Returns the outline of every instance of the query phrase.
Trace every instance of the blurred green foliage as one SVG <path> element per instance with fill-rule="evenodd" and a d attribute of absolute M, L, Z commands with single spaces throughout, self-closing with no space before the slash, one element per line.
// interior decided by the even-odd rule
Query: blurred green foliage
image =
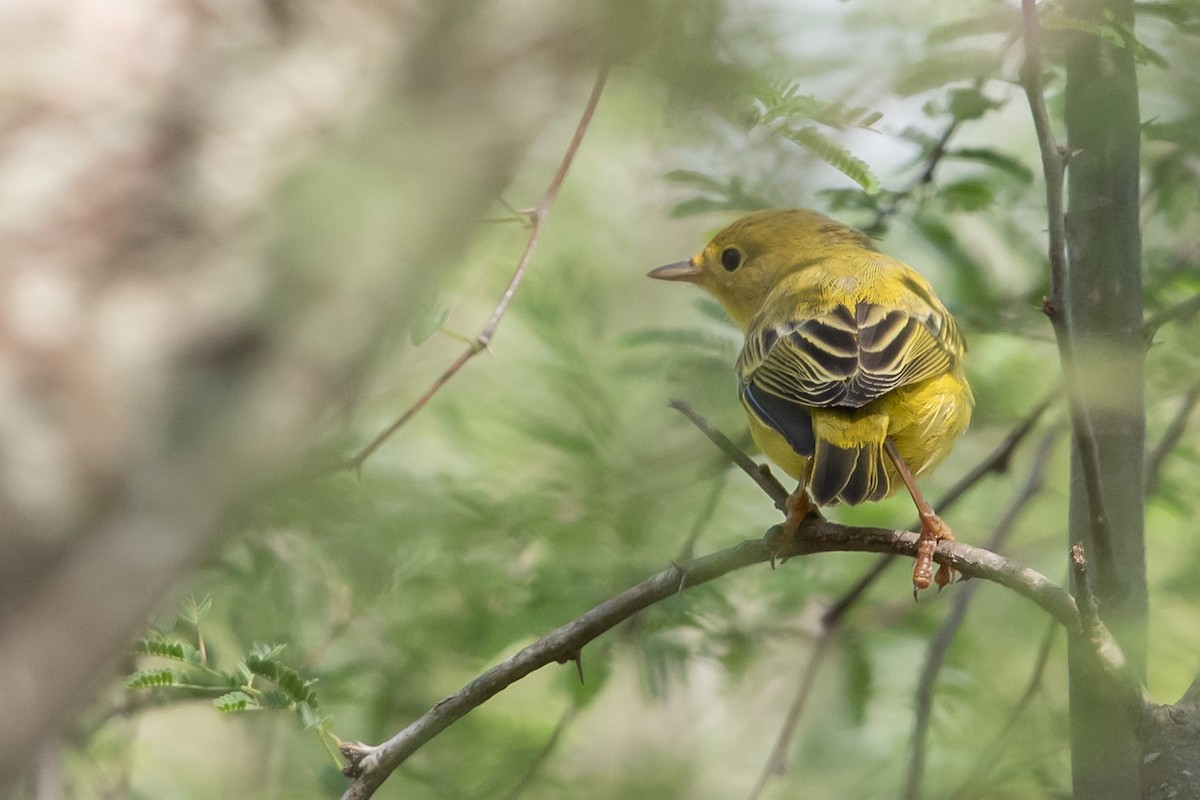
<path fill-rule="evenodd" d="M 617 66 L 525 280 L 493 343 L 356 474 L 321 474 L 278 487 L 236 522 L 239 533 L 186 590 L 212 599 L 203 619 L 209 660 L 249 652 L 255 641 L 287 643 L 270 661 L 317 685 L 324 728 L 347 740 L 382 741 L 499 659 L 670 563 L 693 530 L 701 553 L 760 535 L 777 513 L 666 401 L 682 397 L 735 439 L 745 437 L 732 369 L 740 336 L 707 299 L 643 280 L 648 268 L 691 255 L 714 229 L 745 209 L 792 204 L 822 209 L 881 235 L 880 247 L 924 271 L 965 326 L 978 409 L 975 426 L 928 485 L 933 497 L 983 457 L 1058 381 L 1057 355 L 1039 303 L 1047 289 L 1043 192 L 1033 132 L 1017 81 L 1017 10 L 994 0 L 857 3 L 665 3 L 662 24 Z M 862 574 L 871 557 L 834 553 L 737 573 L 649 609 L 583 651 L 583 686 L 571 664 L 538 671 L 455 725 L 400 768 L 378 796 L 416 798 L 522 797 L 721 798 L 745 796 L 766 760 L 811 651 L 823 607 Z M 1034 606 L 995 586 L 983 586 L 946 658 L 935 699 L 927 783 L 932 797 L 966 784 L 969 798 L 1063 797 L 1069 789 L 1063 645 L 1056 643 L 1034 699 L 1010 735 L 995 741 L 1029 680 L 1048 621 Z M 260 715 L 197 714 L 138 658 L 128 696 L 108 698 L 126 719 L 93 721 L 68 766 L 76 797 L 126 784 L 132 797 L 331 797 L 344 785 L 305 726 Z M 915 675 L 954 590 L 912 604 L 904 569 L 894 569 L 854 608 L 827 661 L 791 749 L 790 768 L 768 796 L 895 797 L 908 756 Z M 1144 3 L 1137 30 L 1098 30 L 1142 55 L 1146 313 L 1162 313 L 1200 293 L 1200 51 L 1195 3 Z M 473 230 L 466 257 L 442 275 L 413 328 L 381 344 L 369 381 L 328 447 L 348 453 L 407 407 L 463 347 L 440 330 L 472 336 L 499 296 L 528 234 L 519 224 L 495 224 Z M 1150 690 L 1171 703 L 1195 674 L 1200 539 L 1194 535 L 1200 447 L 1194 423 L 1165 456 L 1148 509 L 1152 611 Z M 1200 314 L 1166 322 L 1148 351 L 1148 442 L 1155 447 L 1200 379 Z M 1064 574 L 1067 455 L 1060 447 L 1005 553 L 1055 579 Z M 1030 470 L 1029 444 L 948 516 L 960 539 L 981 543 Z M 552 174 L 587 90 L 581 85 L 504 193 L 513 207 L 532 207 Z M 829 514 L 845 522 L 901 526 L 911 521 L 905 497 Z M 1073 21 L 1051 6 L 1044 14 L 1050 50 Z M 533 776 L 526 774 L 568 708 L 576 711 Z M 1048 99 L 1058 109 L 1063 82 L 1052 62 Z M 1064 426 L 1065 412 L 1055 407 L 1040 427 Z"/>

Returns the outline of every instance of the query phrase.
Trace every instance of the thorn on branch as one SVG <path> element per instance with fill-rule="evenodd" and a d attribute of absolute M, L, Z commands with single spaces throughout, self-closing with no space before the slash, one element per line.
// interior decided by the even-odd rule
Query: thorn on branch
<path fill-rule="evenodd" d="M 582 656 L 581 652 L 577 652 L 573 660 L 577 668 L 577 672 L 581 685 L 585 685 L 585 680 L 584 671 L 582 663 Z"/>
<path fill-rule="evenodd" d="M 679 575 L 679 585 L 676 594 L 681 594 L 687 587 L 688 572 L 686 567 L 674 560 L 671 560 L 671 565 Z"/>
<path fill-rule="evenodd" d="M 1043 296 L 1041 303 L 1041 312 L 1046 316 L 1053 321 L 1057 316 L 1057 310 L 1052 299 L 1047 296 Z"/>

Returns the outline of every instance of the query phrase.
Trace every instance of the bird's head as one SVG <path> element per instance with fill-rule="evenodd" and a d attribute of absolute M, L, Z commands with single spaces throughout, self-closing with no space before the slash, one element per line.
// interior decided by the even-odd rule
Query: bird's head
<path fill-rule="evenodd" d="M 648 273 L 649 277 L 664 280 L 690 282 L 699 285 L 720 301 L 735 322 L 745 329 L 770 292 L 787 275 L 827 259 L 842 247 L 875 249 L 869 239 L 862 233 L 816 212 L 802 209 L 756 211 L 739 219 L 719 231 L 703 250 L 688 260 L 662 266 Z"/>

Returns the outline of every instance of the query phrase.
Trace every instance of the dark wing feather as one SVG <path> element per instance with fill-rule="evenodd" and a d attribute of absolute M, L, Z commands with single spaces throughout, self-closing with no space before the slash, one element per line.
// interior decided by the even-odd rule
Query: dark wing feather
<path fill-rule="evenodd" d="M 897 388 L 929 379 L 954 368 L 964 345 L 951 317 L 938 306 L 915 304 L 912 310 L 858 301 L 854 306 L 840 305 L 814 318 L 794 319 L 771 326 L 752 324 L 738 364 L 743 404 L 765 425 L 781 434 L 797 454 L 813 458 L 808 488 L 818 506 L 840 501 L 851 505 L 888 496 L 892 487 L 882 451 L 882 439 L 842 448 L 815 436 L 811 408 L 853 409 L 862 407 Z"/>
<path fill-rule="evenodd" d="M 905 310 L 859 301 L 853 310 L 843 304 L 816 318 L 790 321 L 778 326 L 759 328 L 753 326 L 739 361 L 739 371 L 744 385 L 756 387 L 764 392 L 804 406 L 858 408 L 899 387 L 934 377 L 954 367 L 958 334 L 949 316 L 933 311 L 921 318 Z"/>

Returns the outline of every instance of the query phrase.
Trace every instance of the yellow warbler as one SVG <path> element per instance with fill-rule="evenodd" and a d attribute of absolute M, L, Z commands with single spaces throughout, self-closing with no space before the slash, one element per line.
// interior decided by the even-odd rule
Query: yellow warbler
<path fill-rule="evenodd" d="M 794 209 L 754 212 L 727 226 L 695 257 L 650 271 L 650 278 L 695 283 L 718 299 L 747 336 L 736 366 L 740 393 L 754 440 L 768 457 L 801 483 L 789 498 L 777 554 L 787 547 L 804 516 L 815 506 L 880 500 L 905 485 L 916 505 L 923 525 L 913 577 L 914 591 L 929 587 L 936 542 L 953 536 L 923 497 L 913 478 L 940 464 L 969 422 L 974 400 L 961 368 L 965 345 L 956 323 L 923 277 L 907 265 L 878 251 L 866 235 L 814 211 Z M 943 564 L 936 575 L 939 587 L 951 580 L 951 570 Z"/>

